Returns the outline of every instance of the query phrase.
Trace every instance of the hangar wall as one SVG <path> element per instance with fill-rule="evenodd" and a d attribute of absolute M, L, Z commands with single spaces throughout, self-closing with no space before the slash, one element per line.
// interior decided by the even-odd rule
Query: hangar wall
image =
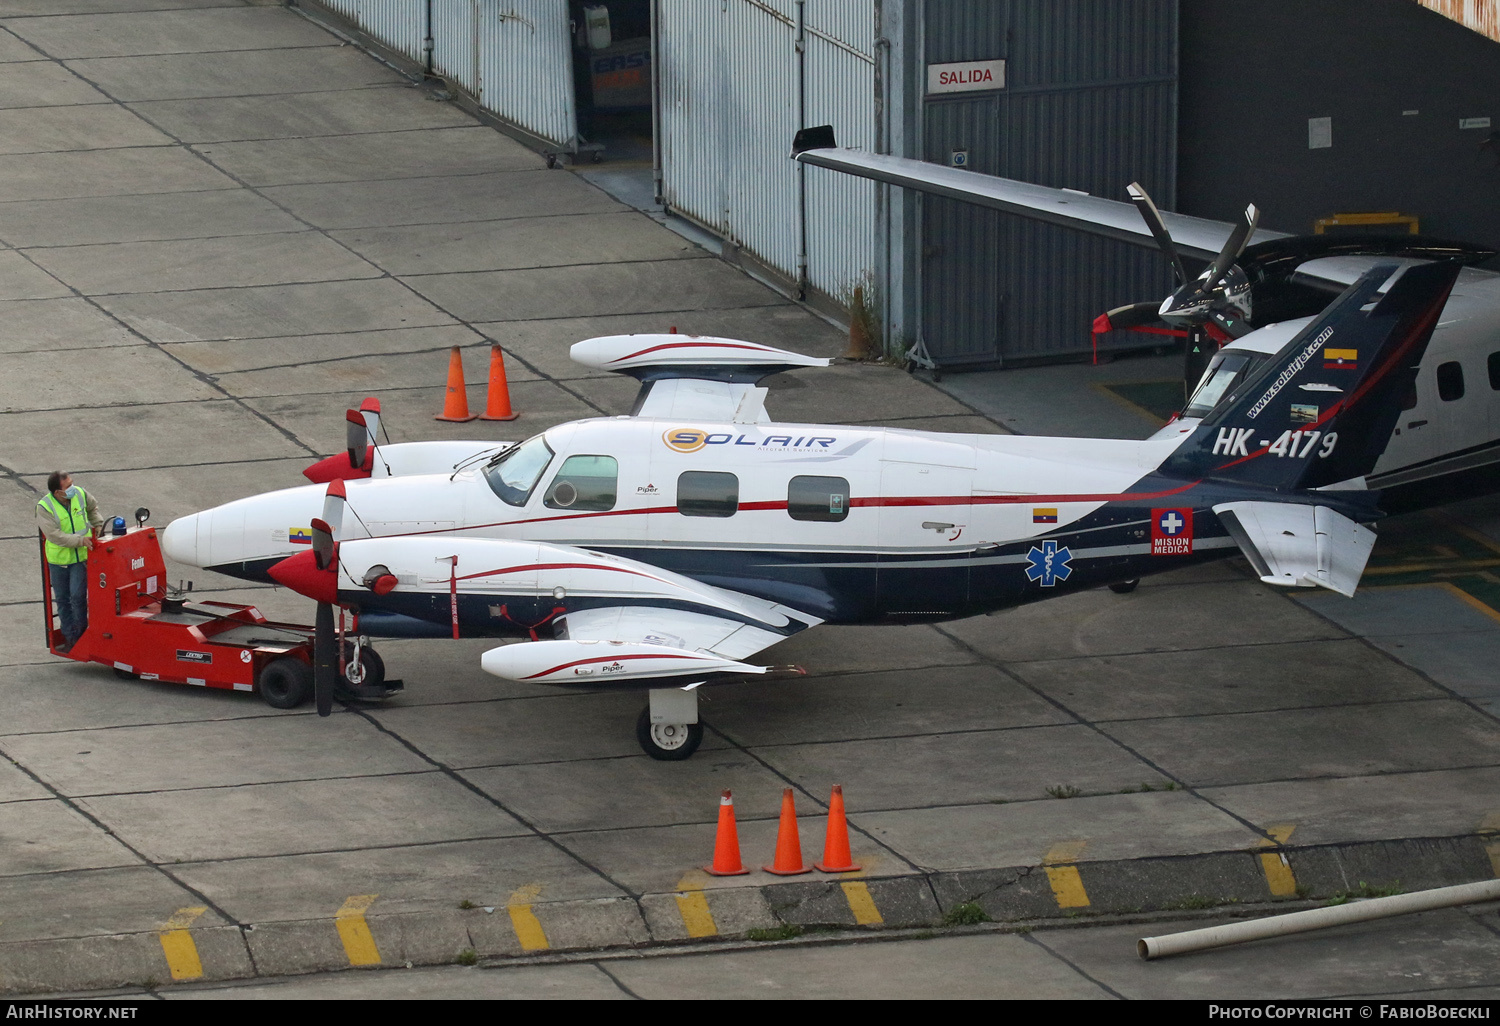
<path fill-rule="evenodd" d="M 1007 63 L 1003 90 L 927 96 L 923 160 L 949 165 L 955 151 L 967 151 L 968 166 L 978 172 L 1125 200 L 1125 185 L 1139 180 L 1163 208 L 1173 207 L 1175 176 L 1177 39 L 1177 0 L 925 0 L 924 49 L 927 64 L 1004 58 Z M 926 350 L 941 367 L 1055 359 L 1090 352 L 1093 317 L 1116 306 L 1168 294 L 1172 282 L 1164 258 L 1137 247 L 940 199 L 924 198 L 921 323 Z M 1102 347 L 1140 346 L 1141 335 L 1104 339 Z"/>
<path fill-rule="evenodd" d="M 874 276 L 872 223 L 875 215 L 875 187 L 869 182 L 789 160 L 794 132 L 807 125 L 835 124 L 841 145 L 870 148 L 875 144 L 875 0 L 728 0 L 710 5 L 699 0 L 659 0 L 656 65 L 661 91 L 657 131 L 661 149 L 662 197 L 672 211 L 693 219 L 792 281 L 839 300 L 866 275 Z"/>
<path fill-rule="evenodd" d="M 1398 211 L 1419 216 L 1423 233 L 1500 247 L 1500 48 L 1499 44 L 1410 0 L 1303 0 L 1295 5 L 1246 0 L 1182 0 L 1182 54 L 1178 205 L 1184 213 L 1227 220 L 1251 201 L 1261 207 L 1265 226 L 1298 234 L 1312 231 L 1314 220 L 1340 212 Z M 1331 118 L 1331 133 L 1321 139 L 1310 138 L 1309 119 Z"/>
<path fill-rule="evenodd" d="M 567 151 L 577 150 L 578 138 L 567 0 L 508 0 L 504 6 L 484 0 L 315 0 L 391 51 L 462 86 L 481 105 L 540 142 Z"/>

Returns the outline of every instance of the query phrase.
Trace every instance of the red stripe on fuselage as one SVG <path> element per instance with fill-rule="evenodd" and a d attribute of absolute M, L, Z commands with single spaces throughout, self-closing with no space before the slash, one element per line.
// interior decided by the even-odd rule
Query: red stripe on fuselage
<path fill-rule="evenodd" d="M 853 507 L 951 506 L 1013 504 L 1049 505 L 1084 502 L 1147 501 L 1176 495 L 1195 487 L 1199 482 L 1193 481 L 1176 488 L 1153 492 L 1133 493 L 982 495 L 890 497 L 867 497 L 851 499 L 849 505 Z M 602 517 L 678 513 L 677 506 L 643 508 L 559 515 L 376 536 L 382 538 L 426 536 L 550 522 L 579 520 Z M 768 500 L 740 503 L 736 509 L 740 512 L 782 510 L 788 507 L 787 500 Z"/>
<path fill-rule="evenodd" d="M 665 584 L 670 582 L 651 574 L 629 568 L 595 564 L 563 563 L 547 563 L 545 564 L 531 564 L 490 570 L 472 574 L 462 575 L 456 578 L 460 581 L 501 574 L 521 572 L 533 570 L 586 569 L 625 573 L 648 578 Z"/>

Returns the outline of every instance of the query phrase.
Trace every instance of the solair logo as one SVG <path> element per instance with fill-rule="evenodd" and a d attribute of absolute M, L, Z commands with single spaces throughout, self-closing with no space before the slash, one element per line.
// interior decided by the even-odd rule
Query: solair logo
<path fill-rule="evenodd" d="M 668 447 L 680 453 L 690 453 L 698 451 L 704 447 L 709 436 L 707 432 L 696 429 L 673 429 L 663 433 L 663 440 Z"/>
<path fill-rule="evenodd" d="M 729 432 L 710 433 L 700 429 L 670 429 L 662 435 L 665 444 L 675 451 L 686 454 L 696 452 L 708 446 L 727 445 L 754 447 L 761 450 L 826 450 L 838 440 L 833 436 L 794 436 L 788 435 L 759 437 Z"/>

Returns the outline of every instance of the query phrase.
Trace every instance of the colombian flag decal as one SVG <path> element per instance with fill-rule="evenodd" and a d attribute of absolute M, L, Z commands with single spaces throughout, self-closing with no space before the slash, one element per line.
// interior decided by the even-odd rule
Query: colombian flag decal
<path fill-rule="evenodd" d="M 288 541 L 292 544 L 310 545 L 312 541 L 312 532 L 310 528 L 306 527 L 294 527 L 288 529 Z"/>
<path fill-rule="evenodd" d="M 1357 349 L 1325 348 L 1323 356 L 1325 361 L 1324 369 L 1357 369 L 1358 355 Z"/>
<path fill-rule="evenodd" d="M 1033 524 L 1054 524 L 1058 522 L 1058 510 L 1055 508 L 1033 508 Z"/>

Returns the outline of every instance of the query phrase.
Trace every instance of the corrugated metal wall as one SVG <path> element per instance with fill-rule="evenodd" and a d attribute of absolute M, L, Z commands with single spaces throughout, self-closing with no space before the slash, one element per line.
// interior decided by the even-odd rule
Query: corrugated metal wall
<path fill-rule="evenodd" d="M 508 0 L 503 4 L 480 3 L 477 45 L 480 102 L 488 109 L 537 136 L 560 145 L 575 146 L 577 134 L 569 14 L 566 0 Z"/>
<path fill-rule="evenodd" d="M 660 124 L 664 199 L 675 210 L 696 219 L 793 279 L 798 271 L 798 168 L 787 156 L 798 122 L 795 0 L 661 0 L 657 63 L 662 99 Z M 835 124 L 842 144 L 869 147 L 873 142 L 874 96 L 874 9 L 872 0 L 806 0 L 805 124 Z M 872 267 L 873 188 L 866 182 L 814 168 L 807 170 L 808 284 L 836 298 Z"/>
<path fill-rule="evenodd" d="M 561 148 L 573 149 L 577 142 L 568 0 L 431 0 L 434 71 L 466 90 L 486 109 L 513 124 Z M 318 0 L 375 39 L 418 63 L 425 63 L 424 41 L 428 31 L 425 0 Z"/>
<path fill-rule="evenodd" d="M 993 0 L 980 4 L 951 0 L 926 0 L 926 63 L 1005 58 L 1007 62 L 1007 88 L 998 92 L 933 96 L 925 101 L 925 160 L 947 164 L 954 149 L 966 149 L 974 171 L 1122 199 L 1127 183 L 1138 179 L 1164 209 L 1175 204 L 1177 0 Z M 1173 285 L 1164 260 L 1154 253 L 1080 233 L 928 197 L 924 201 L 922 327 L 928 351 L 940 366 L 1065 356 L 1090 351 L 1092 318 L 1113 306 L 1167 295 Z M 1139 344 L 1137 336 L 1115 344 Z"/>

